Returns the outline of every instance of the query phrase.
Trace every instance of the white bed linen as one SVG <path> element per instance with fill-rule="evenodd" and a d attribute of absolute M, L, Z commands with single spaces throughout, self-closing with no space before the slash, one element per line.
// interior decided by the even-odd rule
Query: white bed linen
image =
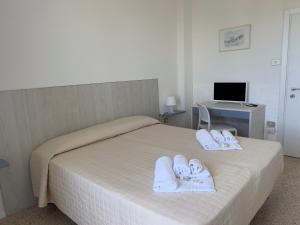
<path fill-rule="evenodd" d="M 248 200 L 254 196 L 255 187 L 251 181 L 251 174 L 249 170 L 226 164 L 210 163 L 209 168 L 213 174 L 217 192 L 213 193 L 155 193 L 152 189 L 154 162 L 160 154 L 173 155 L 173 151 L 141 144 L 134 143 L 121 137 L 112 139 L 57 156 L 51 161 L 49 171 L 49 186 L 51 201 L 78 224 L 87 225 L 98 225 L 102 224 L 121 225 L 220 225 L 242 225 L 251 220 L 251 205 Z M 121 144 L 124 149 L 117 149 Z"/>
<path fill-rule="evenodd" d="M 144 116 L 133 116 L 131 117 L 126 117 L 93 126 L 83 129 L 61 136 L 48 140 L 32 152 L 30 163 L 31 176 L 34 194 L 38 199 L 38 203 L 39 207 L 45 207 L 49 202 L 48 175 L 49 163 L 54 156 L 97 142 L 98 142 L 124 134 L 142 128 L 159 123 L 156 119 Z"/>
<path fill-rule="evenodd" d="M 197 157 L 206 163 L 214 161 L 215 162 L 225 163 L 242 168 L 246 168 L 250 170 L 252 175 L 251 178 L 256 188 L 255 198 L 253 200 L 253 204 L 252 211 L 253 217 L 265 201 L 271 192 L 276 181 L 279 176 L 283 171 L 284 164 L 283 161 L 283 154 L 281 145 L 277 142 L 239 137 L 237 137 L 243 150 L 237 151 L 222 151 L 210 152 L 204 151 L 199 143 L 194 139 L 195 132 L 194 130 L 163 125 L 156 125 L 129 133 L 126 137 L 144 143 L 162 147 L 176 151 L 179 155 L 184 153 L 189 158 Z"/>
<path fill-rule="evenodd" d="M 187 129 L 171 127 L 163 125 L 153 125 L 110 139 L 106 140 L 69 152 L 61 154 L 52 159 L 49 166 L 49 186 L 51 201 L 78 224 L 91 225 L 105 224 L 110 225 L 151 225 L 155 224 L 216 225 L 247 225 L 270 193 L 275 181 L 281 172 L 283 167 L 281 151 L 281 147 L 278 143 L 242 138 L 238 138 L 244 150 L 237 152 L 204 152 L 195 139 L 195 131 Z M 190 158 L 200 158 L 206 164 L 213 175 L 217 191 L 216 193 L 185 193 L 157 194 L 152 191 L 153 175 L 155 160 L 162 155 L 174 156 L 176 154 L 183 154 Z"/>

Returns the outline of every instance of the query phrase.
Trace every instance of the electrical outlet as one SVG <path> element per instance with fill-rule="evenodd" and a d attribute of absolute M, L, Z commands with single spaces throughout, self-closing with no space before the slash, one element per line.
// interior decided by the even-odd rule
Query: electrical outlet
<path fill-rule="evenodd" d="M 267 121 L 266 124 L 266 133 L 268 134 L 272 134 L 272 135 L 276 134 L 276 122 L 272 121 Z"/>
<path fill-rule="evenodd" d="M 277 66 L 281 64 L 281 60 L 279 59 L 273 59 L 271 62 L 272 66 Z"/>
<path fill-rule="evenodd" d="M 272 121 L 267 121 L 266 125 L 267 125 L 268 128 L 275 128 L 276 126 L 276 122 Z"/>

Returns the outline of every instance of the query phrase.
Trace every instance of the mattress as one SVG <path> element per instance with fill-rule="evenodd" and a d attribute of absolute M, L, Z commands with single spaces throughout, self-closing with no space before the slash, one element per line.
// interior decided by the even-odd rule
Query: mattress
<path fill-rule="evenodd" d="M 243 138 L 239 138 L 243 151 L 213 152 L 204 151 L 195 139 L 195 130 L 167 126 L 152 122 L 134 129 L 127 130 L 119 135 L 103 139 L 97 142 L 75 148 L 71 151 L 65 151 L 55 155 L 49 160 L 48 173 L 47 194 L 51 202 L 78 224 L 87 225 L 119 225 L 152 225 L 156 224 L 177 225 L 248 225 L 255 214 L 269 195 L 277 178 L 282 171 L 283 165 L 281 147 L 279 143 Z M 179 153 L 184 155 L 188 158 L 200 158 L 207 165 L 213 176 L 217 192 L 213 193 L 154 193 L 152 190 L 155 160 L 163 155 L 172 157 Z"/>

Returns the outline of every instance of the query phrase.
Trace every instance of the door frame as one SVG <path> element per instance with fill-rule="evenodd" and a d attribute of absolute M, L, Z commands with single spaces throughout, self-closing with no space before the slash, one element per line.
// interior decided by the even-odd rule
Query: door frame
<path fill-rule="evenodd" d="M 278 138 L 281 143 L 284 144 L 284 137 L 286 106 L 287 82 L 288 75 L 287 72 L 288 57 L 289 43 L 290 26 L 291 22 L 291 16 L 293 15 L 300 14 L 300 8 L 296 8 L 294 9 L 290 9 L 285 11 L 284 16 L 283 38 L 282 53 L 282 60 L 281 77 L 280 90 L 280 94 L 278 120 Z"/>

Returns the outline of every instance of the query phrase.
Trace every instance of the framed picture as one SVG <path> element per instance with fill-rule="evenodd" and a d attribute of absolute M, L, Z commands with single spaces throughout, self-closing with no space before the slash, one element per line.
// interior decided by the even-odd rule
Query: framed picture
<path fill-rule="evenodd" d="M 250 49 L 251 45 L 251 25 L 249 24 L 250 25 L 246 25 L 235 27 L 220 30 L 219 35 L 219 50 L 222 52 L 226 51 L 230 51 L 246 49 Z"/>

